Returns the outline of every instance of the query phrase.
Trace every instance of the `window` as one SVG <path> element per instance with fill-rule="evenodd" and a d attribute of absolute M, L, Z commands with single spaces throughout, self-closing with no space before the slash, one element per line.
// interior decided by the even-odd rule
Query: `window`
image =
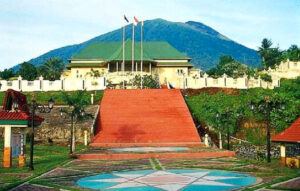
<path fill-rule="evenodd" d="M 12 86 L 12 82 L 10 81 L 8 81 L 7 84 L 7 86 Z"/>
<path fill-rule="evenodd" d="M 33 86 L 34 84 L 34 82 L 32 81 L 28 81 L 27 84 L 27 86 Z"/>
<path fill-rule="evenodd" d="M 177 74 L 180 76 L 184 75 L 185 73 L 183 69 L 177 69 Z"/>
<path fill-rule="evenodd" d="M 76 78 L 79 78 L 79 70 L 77 70 L 76 73 Z"/>

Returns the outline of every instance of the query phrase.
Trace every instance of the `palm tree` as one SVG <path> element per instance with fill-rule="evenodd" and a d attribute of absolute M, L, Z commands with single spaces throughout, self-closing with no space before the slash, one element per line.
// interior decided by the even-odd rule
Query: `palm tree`
<path fill-rule="evenodd" d="M 258 51 L 259 54 L 262 58 L 262 63 L 265 68 L 266 68 L 266 58 L 269 53 L 271 47 L 273 43 L 272 42 L 270 39 L 264 38 L 262 41 L 261 46 Z"/>
<path fill-rule="evenodd" d="M 64 61 L 59 58 L 50 58 L 46 60 L 44 64 L 38 67 L 38 74 L 43 76 L 45 79 L 50 80 L 55 80 L 59 79 L 64 68 Z"/>
<path fill-rule="evenodd" d="M 68 105 L 71 111 L 61 109 L 61 115 L 63 115 L 63 113 L 67 113 L 71 117 L 70 140 L 70 154 L 73 154 L 75 150 L 75 144 L 76 140 L 75 133 L 75 125 L 78 120 L 82 120 L 93 116 L 84 112 L 85 108 L 89 105 L 89 101 L 88 94 L 84 91 L 75 91 L 77 92 L 73 93 L 62 92 L 63 101 Z"/>

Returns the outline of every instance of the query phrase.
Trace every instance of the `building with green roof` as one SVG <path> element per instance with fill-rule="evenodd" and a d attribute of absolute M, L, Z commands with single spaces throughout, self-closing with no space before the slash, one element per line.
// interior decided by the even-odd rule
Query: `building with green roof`
<path fill-rule="evenodd" d="M 176 49 L 166 42 L 143 42 L 143 46 L 142 59 L 141 56 L 141 42 L 134 42 L 134 60 L 132 60 L 132 41 L 130 40 L 125 41 L 124 58 L 125 64 L 123 65 L 123 42 L 96 42 L 91 44 L 72 56 L 69 60 L 69 64 L 66 66 L 68 70 L 64 72 L 64 76 L 75 79 L 80 78 L 95 77 L 95 71 L 98 75 L 113 79 L 117 85 L 119 83 L 118 76 L 123 76 L 126 74 L 129 76 L 135 76 L 131 74 L 143 74 L 141 75 L 150 74 L 158 74 L 161 83 L 165 84 L 171 81 L 177 80 L 183 76 L 193 72 L 200 75 L 200 70 L 192 70 L 193 64 L 190 62 L 191 58 L 187 57 L 185 53 L 180 52 Z"/>

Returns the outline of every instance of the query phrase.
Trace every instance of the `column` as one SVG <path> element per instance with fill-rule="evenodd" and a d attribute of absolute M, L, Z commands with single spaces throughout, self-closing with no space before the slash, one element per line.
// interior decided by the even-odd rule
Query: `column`
<path fill-rule="evenodd" d="M 138 63 L 136 61 L 136 74 L 138 71 Z"/>
<path fill-rule="evenodd" d="M 3 163 L 3 167 L 8 168 L 10 168 L 12 163 L 12 157 L 11 140 L 11 127 L 10 125 L 6 125 L 5 127 L 4 138 L 4 152 Z"/>
<path fill-rule="evenodd" d="M 109 62 L 107 66 L 108 72 L 109 74 L 110 71 L 110 64 Z"/>
<path fill-rule="evenodd" d="M 119 69 L 118 68 L 119 64 L 118 66 L 118 62 L 116 62 L 116 70 L 118 74 Z"/>
<path fill-rule="evenodd" d="M 280 148 L 281 162 L 281 164 L 285 166 L 286 164 L 286 150 L 285 145 L 281 145 Z"/>
<path fill-rule="evenodd" d="M 219 149 L 223 149 L 222 142 L 222 135 L 220 131 L 219 133 Z"/>
<path fill-rule="evenodd" d="M 22 77 L 20 75 L 18 78 L 18 88 L 20 92 L 22 89 Z"/>
<path fill-rule="evenodd" d="M 21 155 L 19 155 L 19 167 L 24 167 L 25 165 L 25 161 L 26 145 L 26 130 L 24 127 L 22 130 L 21 145 Z"/>
<path fill-rule="evenodd" d="M 152 70 L 151 63 L 149 65 L 149 70 L 150 74 L 152 74 Z"/>
<path fill-rule="evenodd" d="M 205 134 L 205 137 L 204 142 L 207 148 L 208 147 L 209 147 L 208 134 Z"/>
<path fill-rule="evenodd" d="M 43 79 L 44 79 L 41 75 L 39 78 L 40 85 L 39 90 L 42 91 L 43 89 Z"/>

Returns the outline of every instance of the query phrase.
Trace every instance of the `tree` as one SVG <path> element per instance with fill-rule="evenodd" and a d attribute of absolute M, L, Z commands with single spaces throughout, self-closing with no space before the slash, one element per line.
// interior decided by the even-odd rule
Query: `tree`
<path fill-rule="evenodd" d="M 37 71 L 36 67 L 32 64 L 28 62 L 23 62 L 21 65 L 20 69 L 19 70 L 18 74 L 23 77 L 23 79 L 31 81 L 36 79 L 37 75 Z"/>
<path fill-rule="evenodd" d="M 86 75 L 88 75 L 93 78 L 95 78 L 93 79 L 97 78 L 101 77 L 101 75 L 99 71 L 97 70 L 93 70 L 95 69 L 91 68 L 90 72 L 87 72 Z"/>
<path fill-rule="evenodd" d="M 44 77 L 44 79 L 51 80 L 56 80 L 60 79 L 61 74 L 64 68 L 64 61 L 59 58 L 50 58 L 46 60 L 44 64 L 38 67 L 38 75 Z"/>
<path fill-rule="evenodd" d="M 148 89 L 154 89 L 159 88 L 159 85 L 156 78 L 155 80 L 152 76 L 153 75 L 143 75 L 143 76 L 141 79 L 141 75 L 136 75 L 132 80 L 132 85 L 138 88 L 141 88 L 141 80 L 142 80 L 143 86 L 143 88 Z"/>
<path fill-rule="evenodd" d="M 213 68 L 207 71 L 207 73 L 209 76 L 218 77 L 224 74 L 228 75 L 228 76 L 236 78 L 244 75 L 247 71 L 247 67 L 236 61 L 229 55 L 224 55 L 219 58 L 219 62 L 216 67 L 217 68 Z"/>
<path fill-rule="evenodd" d="M 262 64 L 263 68 L 268 69 L 269 67 L 274 68 L 276 64 L 280 63 L 280 62 L 282 59 L 282 53 L 279 49 L 278 47 L 274 48 L 271 48 L 272 44 L 272 41 L 269 39 L 264 38 L 262 41 L 261 48 L 260 46 L 258 52 L 262 59 Z"/>
<path fill-rule="evenodd" d="M 292 61 L 300 61 L 300 50 L 297 45 L 291 45 L 288 50 L 284 51 L 284 58 L 287 59 L 291 60 Z"/>
<path fill-rule="evenodd" d="M 75 91 L 77 92 L 71 94 L 66 92 L 62 92 L 62 98 L 65 103 L 71 108 L 71 111 L 69 112 L 66 110 L 62 110 L 62 112 L 68 113 L 71 117 L 71 121 L 70 136 L 71 134 L 70 141 L 70 154 L 73 154 L 75 150 L 76 137 L 75 136 L 75 125 L 78 120 L 82 120 L 88 117 L 92 117 L 89 115 L 85 115 L 84 110 L 89 104 L 89 98 L 88 94 L 84 91 Z"/>
<path fill-rule="evenodd" d="M 14 73 L 13 69 L 5 69 L 1 72 L 0 73 L 0 78 L 4 80 L 10 80 L 8 79 L 15 76 L 15 71 Z"/>

